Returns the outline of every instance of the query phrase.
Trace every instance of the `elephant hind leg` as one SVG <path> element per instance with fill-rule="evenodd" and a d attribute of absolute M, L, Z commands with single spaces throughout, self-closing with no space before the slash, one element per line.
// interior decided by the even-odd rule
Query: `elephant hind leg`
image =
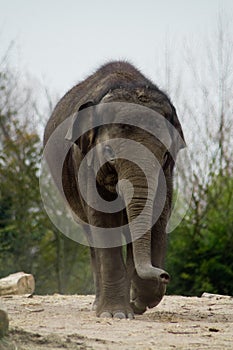
<path fill-rule="evenodd" d="M 95 299 L 92 306 L 92 310 L 95 311 L 96 311 L 98 304 L 100 296 L 101 277 L 100 269 L 100 265 L 98 260 L 98 256 L 96 253 L 95 248 L 91 247 L 90 246 L 91 263 L 93 275 L 95 291 Z"/>

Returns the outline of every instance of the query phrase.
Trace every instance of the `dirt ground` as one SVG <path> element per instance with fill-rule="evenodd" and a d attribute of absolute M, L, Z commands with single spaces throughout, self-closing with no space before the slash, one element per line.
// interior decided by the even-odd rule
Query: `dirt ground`
<path fill-rule="evenodd" d="M 218 349 L 233 349 L 233 297 L 207 295 L 200 298 L 195 297 L 165 296 L 163 300 L 156 308 L 149 310 L 143 315 L 138 316 L 133 320 L 124 320 L 102 319 L 97 318 L 91 308 L 94 296 L 80 296 L 76 295 L 66 296 L 56 294 L 51 296 L 34 296 L 29 298 L 25 296 L 6 297 L 1 299 L 8 311 L 10 322 L 9 336 L 0 340 L 0 349 L 34 350 L 51 349 L 57 350 L 62 348 L 67 349 L 98 350 L 107 349 L 120 350 L 183 349 L 213 350 Z"/>

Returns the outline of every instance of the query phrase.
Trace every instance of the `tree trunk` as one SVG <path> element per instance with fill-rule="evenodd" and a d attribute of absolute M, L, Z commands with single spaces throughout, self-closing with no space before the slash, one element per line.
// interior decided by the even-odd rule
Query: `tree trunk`
<path fill-rule="evenodd" d="M 33 293 L 35 289 L 35 282 L 34 278 L 31 274 L 27 274 L 23 272 L 19 272 L 10 275 L 4 278 L 0 279 L 0 294 L 1 296 L 6 295 L 33 294 Z"/>

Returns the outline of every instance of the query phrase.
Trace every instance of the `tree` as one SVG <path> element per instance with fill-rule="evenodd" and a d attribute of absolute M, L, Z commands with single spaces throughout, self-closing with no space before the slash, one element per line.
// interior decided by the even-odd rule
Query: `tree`
<path fill-rule="evenodd" d="M 8 67 L 6 57 L 0 67 L 0 172 L 0 276 L 4 276 L 10 273 L 20 270 L 31 273 L 35 276 L 36 284 L 36 292 L 43 294 L 56 292 L 65 293 L 89 293 L 93 291 L 93 285 L 90 269 L 88 249 L 64 237 L 51 223 L 43 207 L 40 195 L 39 185 L 40 163 L 42 151 L 42 143 L 35 128 L 38 109 L 31 90 L 20 83 L 19 77 Z"/>
<path fill-rule="evenodd" d="M 216 40 L 205 40 L 204 48 L 200 49 L 200 42 L 198 53 L 202 52 L 201 56 L 195 56 L 191 49 L 186 48 L 186 61 L 189 72 L 190 89 L 186 87 L 183 93 L 178 95 L 183 112 L 184 118 L 188 118 L 188 132 L 187 139 L 193 170 L 183 166 L 182 180 L 186 192 L 193 193 L 188 213 L 181 224 L 170 236 L 170 243 L 168 255 L 168 267 L 173 275 L 173 281 L 169 289 L 170 293 L 174 293 L 190 295 L 200 294 L 205 291 L 217 293 L 232 294 L 232 250 L 233 233 L 232 226 L 232 220 L 233 164 L 232 160 L 233 148 L 232 141 L 233 129 L 232 112 L 233 102 L 231 94 L 231 89 L 233 81 L 233 42 L 223 17 L 219 16 Z"/>

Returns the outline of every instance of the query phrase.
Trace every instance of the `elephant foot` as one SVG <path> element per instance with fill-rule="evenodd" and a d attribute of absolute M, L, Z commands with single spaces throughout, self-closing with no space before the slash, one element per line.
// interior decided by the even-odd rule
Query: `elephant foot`
<path fill-rule="evenodd" d="M 142 280 L 138 278 L 136 278 L 132 281 L 131 290 L 131 300 L 130 304 L 135 314 L 143 314 L 146 310 L 148 308 L 152 308 L 158 305 L 161 301 L 166 291 L 166 287 L 165 285 L 161 283 L 159 284 L 155 284 L 154 281 Z"/>
<path fill-rule="evenodd" d="M 143 314 L 146 310 L 147 306 L 138 299 L 132 300 L 130 304 L 135 314 L 139 314 L 139 315 Z"/>
<path fill-rule="evenodd" d="M 135 314 L 142 314 L 146 311 L 147 307 L 150 308 L 152 308 L 158 305 L 162 299 L 164 297 L 162 296 L 158 298 L 155 298 L 154 296 L 153 300 L 140 300 L 140 298 L 139 297 L 131 301 L 130 304 Z"/>
<path fill-rule="evenodd" d="M 134 313 L 130 305 L 121 305 L 119 304 L 115 305 L 111 304 L 107 305 L 106 303 L 101 306 L 102 305 L 98 305 L 96 311 L 97 316 L 101 318 L 105 318 L 124 319 L 133 319 L 134 317 Z"/>

